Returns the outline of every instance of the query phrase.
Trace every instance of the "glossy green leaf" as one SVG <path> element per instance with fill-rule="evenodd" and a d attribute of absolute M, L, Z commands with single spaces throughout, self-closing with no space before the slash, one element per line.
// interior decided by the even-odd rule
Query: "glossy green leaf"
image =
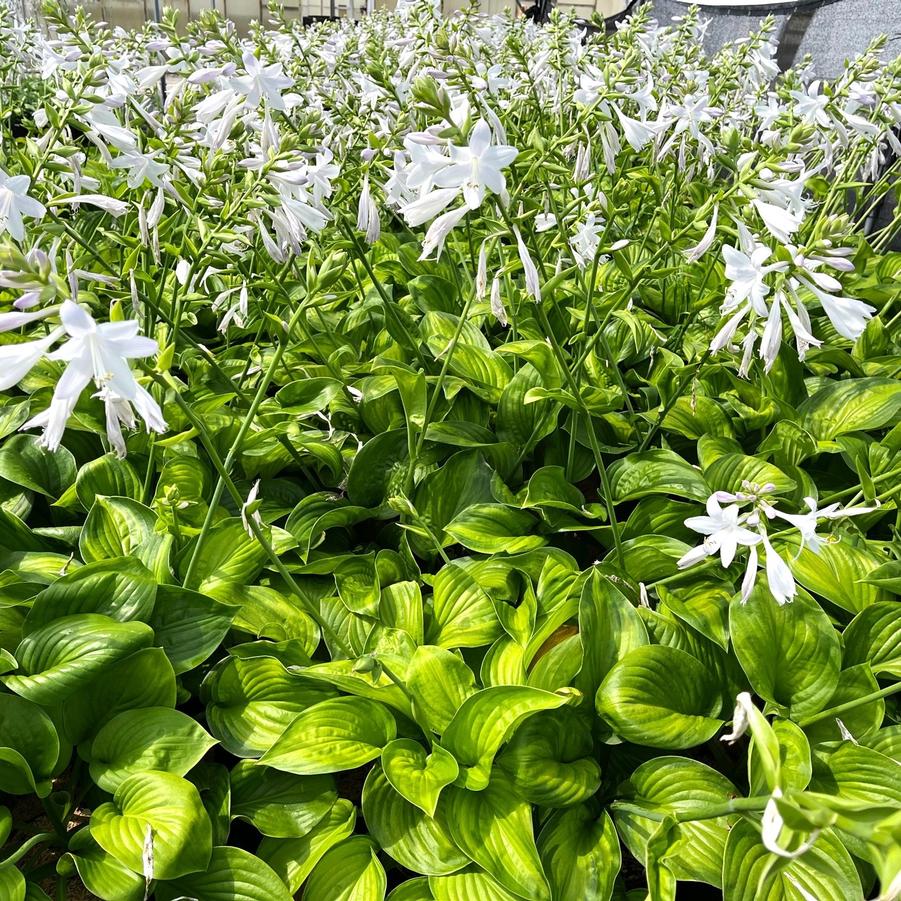
<path fill-rule="evenodd" d="M 264 838 L 258 850 L 259 856 L 269 864 L 294 894 L 324 854 L 332 847 L 350 836 L 353 832 L 356 818 L 356 808 L 348 799 L 339 798 L 325 817 L 303 837 L 286 839 Z"/>
<path fill-rule="evenodd" d="M 451 786 L 445 789 L 439 802 L 438 819 L 456 844 L 468 857 L 485 870 L 504 887 L 519 897 L 545 901 L 550 898 L 550 892 L 534 840 L 530 806 L 519 800 L 507 780 L 496 776 L 483 790 L 477 791 Z"/>
<path fill-rule="evenodd" d="M 304 891 L 304 901 L 381 901 L 385 896 L 387 881 L 384 869 L 377 857 L 372 842 L 366 837 L 358 836 L 337 844 L 327 851 L 313 869 Z"/>
<path fill-rule="evenodd" d="M 587 803 L 555 812 L 542 828 L 536 844 L 549 881 L 553 898 L 562 901 L 610 901 L 621 862 L 619 839 L 609 814 L 602 810 L 598 816 Z"/>
<path fill-rule="evenodd" d="M 750 823 L 740 820 L 731 828 L 726 845 L 723 866 L 724 901 L 780 901 L 791 898 L 805 898 L 805 894 L 820 901 L 861 901 L 864 897 L 857 872 L 847 851 L 835 837 L 825 832 L 819 837 L 811 850 L 801 857 L 793 860 L 777 857 L 766 850 L 761 841 L 758 829 Z"/>
<path fill-rule="evenodd" d="M 384 706 L 367 699 L 342 697 L 319 702 L 298 715 L 261 759 L 260 763 L 281 771 L 303 775 L 337 772 L 358 767 L 380 755 L 383 748 L 396 736 L 396 725 L 393 717 Z"/>
<path fill-rule="evenodd" d="M 300 776 L 281 772 L 246 761 L 240 761 L 231 772 L 231 816 L 250 822 L 263 835 L 281 838 L 305 836 L 328 815 L 338 798 L 333 779 L 328 775 Z"/>
<path fill-rule="evenodd" d="M 145 875 L 145 843 L 152 838 L 153 874 L 157 879 L 173 879 L 207 868 L 212 850 L 211 825 L 196 788 L 190 783 L 174 774 L 146 770 L 128 777 L 117 787 L 113 800 L 94 808 L 90 822 L 91 832 L 98 845 L 135 873 Z"/>
<path fill-rule="evenodd" d="M 42 798 L 51 791 L 50 781 L 60 753 L 60 741 L 52 720 L 37 704 L 8 693 L 1 693 L 0 698 L 0 791 L 17 795 L 25 795 L 35 792 Z"/>
<path fill-rule="evenodd" d="M 704 502 L 711 493 L 704 475 L 674 452 L 661 449 L 629 455 L 613 464 L 608 472 L 614 499 L 618 503 L 655 494 L 665 494 Z"/>
<path fill-rule="evenodd" d="M 690 654 L 672 647 L 650 645 L 632 650 L 611 669 L 598 690 L 596 701 L 598 713 L 619 736 L 635 743 L 658 748 L 687 748 L 704 742 L 715 734 L 722 722 L 718 716 L 722 704 L 715 675 Z"/>
<path fill-rule="evenodd" d="M 838 635 L 821 607 L 800 594 L 790 603 L 779 605 L 765 588 L 758 586 L 746 603 L 733 603 L 730 614 L 730 630 L 736 655 L 755 692 L 765 699 L 790 710 L 793 717 L 802 716 L 820 710 L 834 693 L 838 682 L 841 659 L 841 649 Z"/>
<path fill-rule="evenodd" d="M 447 875 L 469 864 L 469 858 L 458 849 L 440 822 L 408 801 L 392 786 L 381 767 L 377 765 L 370 770 L 363 787 L 362 808 L 368 831 L 383 850 L 404 867 L 424 875 Z"/>
<path fill-rule="evenodd" d="M 157 882 L 156 897 L 161 901 L 175 901 L 180 898 L 202 898 L 206 901 L 290 901 L 291 896 L 283 882 L 269 866 L 258 857 L 241 848 L 225 846 L 214 847 L 206 872 L 196 872 L 168 882 Z"/>
<path fill-rule="evenodd" d="M 390 784 L 405 800 L 417 807 L 430 817 L 434 815 L 440 793 L 445 786 L 453 783 L 458 778 L 459 768 L 454 756 L 435 743 L 429 754 L 418 742 L 401 737 L 389 743 L 382 751 L 381 762 L 385 777 Z"/>
<path fill-rule="evenodd" d="M 20 665 L 21 674 L 3 677 L 2 681 L 14 692 L 35 702 L 46 705 L 60 704 L 108 666 L 138 650 L 151 645 L 154 638 L 152 629 L 140 622 L 119 622 L 100 614 L 79 614 L 58 619 L 36 630 L 24 638 L 14 653 Z"/>
<path fill-rule="evenodd" d="M 113 560 L 102 560 L 79 568 L 55 581 L 36 596 L 26 620 L 26 630 L 32 632 L 56 619 L 81 613 L 98 613 L 122 622 L 133 620 L 149 622 L 154 606 L 157 589 L 155 579 L 143 564 L 135 558 L 118 558 Z"/>
<path fill-rule="evenodd" d="M 112 794 L 128 776 L 148 770 L 155 770 L 182 776 L 191 770 L 216 742 L 193 718 L 177 710 L 165 707 L 150 707 L 122 712 L 112 718 L 102 727 L 93 740 L 88 751 L 91 776 L 97 785 Z"/>
<path fill-rule="evenodd" d="M 515 726 L 526 718 L 540 711 L 556 709 L 579 698 L 579 694 L 571 689 L 558 692 L 547 692 L 527 686 L 508 685 L 487 688 L 470 695 L 457 710 L 442 736 L 442 746 L 453 755 L 459 763 L 460 771 L 456 784 L 479 791 L 488 784 L 495 754 Z"/>
<path fill-rule="evenodd" d="M 6 439 L 0 450 L 0 477 L 12 483 L 55 499 L 60 497 L 67 488 L 74 483 L 76 476 L 76 464 L 72 454 L 66 447 L 60 447 L 51 453 L 42 447 L 38 438 L 32 435 L 19 434 Z"/>
<path fill-rule="evenodd" d="M 440 647 L 425 645 L 416 649 L 409 663 L 406 682 L 418 712 L 431 729 L 442 734 L 463 702 L 476 691 L 475 676 L 458 654 Z"/>

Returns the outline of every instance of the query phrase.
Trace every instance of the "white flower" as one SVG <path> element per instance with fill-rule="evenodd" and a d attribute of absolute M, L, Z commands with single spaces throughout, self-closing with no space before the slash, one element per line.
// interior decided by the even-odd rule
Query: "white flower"
<path fill-rule="evenodd" d="M 51 359 L 66 361 L 67 365 L 56 386 L 49 408 L 25 424 L 22 428 L 43 426 L 42 444 L 52 450 L 59 446 L 66 423 L 82 392 L 92 380 L 103 394 L 109 412 L 110 403 L 116 406 L 116 419 L 122 419 L 122 406 L 133 405 L 150 429 L 161 433 L 166 427 L 159 406 L 147 391 L 137 383 L 127 360 L 152 356 L 159 349 L 156 341 L 138 335 L 138 323 L 134 321 L 96 323 L 89 313 L 70 299 L 62 304 L 60 315 L 63 327 L 71 339 L 50 355 Z M 110 434 L 111 443 L 117 447 L 116 434 Z"/>
<path fill-rule="evenodd" d="M 767 557 L 765 562 L 768 586 L 771 593 L 779 605 L 783 605 L 791 601 L 795 595 L 797 590 L 794 578 L 788 565 L 772 546 L 764 531 L 760 533 Z"/>
<path fill-rule="evenodd" d="M 764 810 L 761 822 L 761 835 L 762 841 L 767 850 L 781 857 L 790 859 L 798 857 L 807 852 L 816 841 L 820 833 L 820 829 L 814 829 L 810 834 L 809 838 L 805 841 L 794 851 L 789 851 L 781 847 L 778 843 L 779 836 L 784 826 L 784 821 L 778 809 L 777 800 L 782 798 L 782 791 L 776 786 Z"/>
<path fill-rule="evenodd" d="M 707 516 L 690 517 L 684 521 L 687 527 L 706 536 L 702 545 L 685 554 L 678 562 L 678 567 L 683 568 L 692 565 L 705 557 L 719 552 L 722 565 L 726 567 L 730 566 L 739 546 L 753 546 L 761 541 L 761 536 L 744 525 L 748 518 L 748 514 L 743 514 L 736 503 L 723 509 L 715 493 L 708 498 L 706 504 Z"/>
<path fill-rule="evenodd" d="M 503 144 L 491 146 L 492 132 L 487 120 L 479 119 L 470 133 L 468 144 L 462 147 L 454 145 L 450 146 L 450 164 L 442 168 L 435 176 L 435 184 L 439 187 L 460 187 L 469 209 L 479 208 L 487 190 L 502 196 L 506 190 L 505 178 L 502 170 L 510 166 L 519 153 L 513 146 Z"/>
<path fill-rule="evenodd" d="M 265 66 L 249 51 L 245 51 L 241 57 L 247 74 L 232 79 L 236 89 L 245 96 L 245 106 L 256 107 L 262 98 L 271 109 L 284 110 L 286 106 L 281 92 L 292 86 L 293 80 L 285 76 L 281 62 Z"/>
<path fill-rule="evenodd" d="M 844 337 L 855 341 L 864 330 L 868 321 L 876 311 L 876 308 L 864 302 L 854 298 L 837 296 L 827 293 L 805 278 L 798 279 L 815 295 L 838 333 Z"/>
<path fill-rule="evenodd" d="M 770 293 L 770 287 L 765 283 L 765 278 L 770 272 L 785 269 L 787 264 L 777 263 L 764 266 L 764 262 L 771 256 L 772 252 L 769 247 L 756 241 L 752 238 L 749 252 L 730 245 L 724 245 L 722 250 L 726 265 L 725 273 L 730 282 L 723 308 L 723 312 L 729 312 L 745 301 L 749 302 L 758 315 L 765 316 L 769 313 L 764 298 Z"/>
<path fill-rule="evenodd" d="M 742 692 L 737 695 L 733 716 L 732 727 L 731 733 L 721 736 L 721 740 L 732 744 L 745 734 L 750 724 L 750 716 L 749 711 L 753 706 L 751 695 L 747 692 Z"/>
<path fill-rule="evenodd" d="M 783 243 L 788 243 L 803 221 L 803 214 L 798 214 L 773 203 L 769 203 L 759 199 L 754 199 L 753 204 L 767 229 L 775 238 Z"/>
<path fill-rule="evenodd" d="M 51 207 L 63 204 L 86 204 L 97 207 L 109 213 L 115 217 L 119 217 L 127 211 L 130 205 L 127 201 L 120 200 L 100 194 L 83 194 L 57 198 L 50 202 Z"/>
<path fill-rule="evenodd" d="M 795 101 L 794 108 L 795 114 L 808 124 L 817 124 L 825 128 L 830 127 L 831 121 L 826 111 L 829 99 L 825 94 L 818 94 L 819 82 L 814 80 L 808 87 L 806 92 L 802 90 L 794 90 L 790 92 L 791 98 Z"/>
<path fill-rule="evenodd" d="M 569 242 L 577 263 L 580 269 L 585 269 L 595 258 L 600 241 L 600 236 L 605 226 L 604 220 L 596 217 L 594 213 L 589 213 Z"/>
<path fill-rule="evenodd" d="M 492 281 L 490 296 L 490 306 L 492 313 L 500 324 L 505 327 L 508 325 L 508 319 L 501 295 L 500 286 L 500 281 L 496 276 Z"/>
<path fill-rule="evenodd" d="M 635 151 L 641 151 L 654 136 L 656 132 L 655 127 L 646 122 L 637 120 L 626 115 L 616 105 L 612 105 L 618 117 L 627 141 Z"/>
<path fill-rule="evenodd" d="M 0 390 L 6 390 L 15 385 L 24 378 L 63 333 L 62 328 L 57 328 L 43 339 L 21 343 L 0 346 Z"/>
<path fill-rule="evenodd" d="M 9 176 L 4 170 L 0 169 L 0 235 L 6 230 L 15 241 L 22 241 L 26 235 L 22 216 L 26 216 L 41 219 L 47 210 L 41 203 L 27 194 L 31 181 L 29 177 L 24 175 Z"/>
<path fill-rule="evenodd" d="M 250 524 L 252 522 L 261 528 L 262 522 L 258 500 L 260 481 L 258 478 L 254 483 L 249 492 L 246 500 L 241 509 L 241 517 L 244 528 L 250 538 L 254 538 L 254 531 Z"/>
<path fill-rule="evenodd" d="M 818 521 L 822 519 L 833 520 L 845 517 L 861 515 L 874 511 L 875 507 L 855 507 L 842 509 L 837 502 L 819 510 L 816 498 L 806 496 L 805 501 L 809 512 L 800 514 L 791 514 L 776 510 L 773 513 L 796 528 L 800 532 L 801 548 L 808 547 L 818 554 L 824 543 L 824 539 L 817 534 Z"/>
<path fill-rule="evenodd" d="M 113 169 L 128 169 L 128 174 L 126 180 L 129 188 L 139 188 L 145 180 L 155 187 L 161 187 L 169 171 L 168 165 L 157 160 L 155 153 L 146 153 L 128 152 L 114 158 L 108 165 Z"/>
<path fill-rule="evenodd" d="M 487 292 L 487 240 L 481 243 L 478 259 L 475 283 L 475 291 L 476 297 L 480 300 L 484 299 Z"/>
<path fill-rule="evenodd" d="M 688 262 L 696 262 L 705 254 L 712 244 L 715 237 L 718 218 L 718 203 L 715 203 L 710 221 L 704 234 L 697 245 L 684 251 L 684 254 Z"/>
<path fill-rule="evenodd" d="M 541 302 L 541 292 L 538 272 L 518 229 L 514 225 L 514 232 L 517 242 L 518 253 L 523 267 L 527 292 L 531 295 L 536 302 Z"/>
<path fill-rule="evenodd" d="M 367 243 L 374 244 L 380 238 L 380 222 L 378 209 L 372 198 L 369 183 L 368 173 L 364 178 L 360 198 L 358 204 L 357 229 L 365 233 Z"/>
<path fill-rule="evenodd" d="M 444 213 L 436 218 L 431 224 L 425 235 L 420 259 L 425 259 L 434 251 L 436 251 L 436 260 L 440 258 L 446 238 L 466 214 L 469 210 L 465 205 Z"/>

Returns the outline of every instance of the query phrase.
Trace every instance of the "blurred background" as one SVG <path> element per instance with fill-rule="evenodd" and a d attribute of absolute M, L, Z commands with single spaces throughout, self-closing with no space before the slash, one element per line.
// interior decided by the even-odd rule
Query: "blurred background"
<path fill-rule="evenodd" d="M 829 79 L 839 73 L 845 60 L 862 52 L 876 35 L 887 34 L 886 59 L 901 55 L 901 0 L 697 0 L 709 22 L 704 41 L 708 51 L 714 51 L 729 41 L 745 36 L 769 12 L 775 16 L 779 50 L 778 61 L 783 69 L 810 53 L 813 75 Z M 126 28 L 135 28 L 156 17 L 161 5 L 179 9 L 183 19 L 196 17 L 205 9 L 214 8 L 235 22 L 240 31 L 245 32 L 252 21 L 268 21 L 267 0 L 73 0 L 97 18 Z M 650 5 L 653 16 L 662 24 L 687 11 L 688 0 L 556 0 L 558 8 L 570 10 L 595 28 L 613 28 L 618 21 L 643 4 Z M 286 16 L 311 20 L 326 18 L 361 18 L 376 9 L 392 9 L 396 0 L 282 0 Z M 498 13 L 507 8 L 541 21 L 555 4 L 555 0 L 481 0 L 485 13 Z M 41 0 L 0 0 L 9 4 L 22 17 L 33 16 Z M 468 0 L 441 0 L 446 15 L 460 9 Z"/>

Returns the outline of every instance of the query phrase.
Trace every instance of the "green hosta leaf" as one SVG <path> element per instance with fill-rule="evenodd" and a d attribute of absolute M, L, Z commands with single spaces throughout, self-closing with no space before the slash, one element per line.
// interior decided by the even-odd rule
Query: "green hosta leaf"
<path fill-rule="evenodd" d="M 718 682 L 714 674 L 690 654 L 672 647 L 651 645 L 632 650 L 611 669 L 598 690 L 596 701 L 598 713 L 619 736 L 635 743 L 658 748 L 687 748 L 704 742 L 714 735 L 723 722 L 717 718 L 721 704 Z"/>
<path fill-rule="evenodd" d="M 832 383 L 816 393 L 798 408 L 802 425 L 819 440 L 830 440 L 840 435 L 858 431 L 866 431 L 881 428 L 895 421 L 901 413 L 901 382 L 886 378 L 857 378 Z"/>
<path fill-rule="evenodd" d="M 733 603 L 730 614 L 730 629 L 736 655 L 755 692 L 765 699 L 790 710 L 792 717 L 803 716 L 820 710 L 832 695 L 838 683 L 841 658 L 840 637 L 819 605 L 800 594 L 790 603 L 779 605 L 765 589 L 758 586 L 745 604 Z"/>
<path fill-rule="evenodd" d="M 462 451 L 453 455 L 437 470 L 424 479 L 415 492 L 413 503 L 420 516 L 439 538 L 445 526 L 464 510 L 473 505 L 494 502 L 491 487 L 492 471 L 478 451 Z"/>
<path fill-rule="evenodd" d="M 665 494 L 704 502 L 711 493 L 704 475 L 674 452 L 661 449 L 632 454 L 615 462 L 609 469 L 610 486 L 616 503 L 636 499 L 655 494 Z"/>
<path fill-rule="evenodd" d="M 620 835 L 628 848 L 640 860 L 644 860 L 659 823 L 657 818 L 642 815 L 641 811 L 672 816 L 690 810 L 727 802 L 739 793 L 731 782 L 712 768 L 699 762 L 679 757 L 658 757 L 639 766 L 619 790 L 624 803 L 614 805 L 614 818 Z M 659 857 L 676 879 L 700 881 L 720 887 L 724 849 L 729 832 L 737 819 L 736 815 L 674 824 L 667 834 L 663 853 Z"/>
<path fill-rule="evenodd" d="M 290 901 L 291 897 L 284 883 L 264 861 L 245 850 L 235 847 L 219 846 L 214 848 L 205 872 L 195 872 L 169 882 L 157 882 L 155 897 L 160 901 L 174 901 L 181 898 L 195 898 L 207 901 Z"/>
<path fill-rule="evenodd" d="M 267 558 L 265 550 L 259 542 L 247 534 L 240 518 L 231 518 L 220 522 L 211 529 L 202 546 L 190 582 L 184 586 L 204 593 L 215 594 L 217 590 L 234 583 L 247 585 L 258 576 Z M 196 542 L 189 545 L 179 567 L 185 570 L 193 554 Z"/>
<path fill-rule="evenodd" d="M 492 600 L 468 571 L 457 563 L 448 563 L 436 575 L 433 586 L 432 622 L 428 631 L 428 642 L 445 647 L 476 647 L 489 644 L 501 634 L 501 627 Z"/>
<path fill-rule="evenodd" d="M 59 618 L 81 613 L 93 613 L 102 614 L 118 621 L 138 620 L 148 622 L 154 606 L 157 588 L 155 579 L 143 564 L 135 558 L 118 558 L 88 564 L 58 579 L 37 595 L 26 620 L 26 631 L 31 632 Z"/>
<path fill-rule="evenodd" d="M 232 624 L 235 629 L 249 633 L 257 637 L 268 637 L 278 641 L 298 638 L 311 654 L 319 644 L 319 630 L 316 624 L 306 612 L 299 607 L 296 598 L 284 595 L 268 587 L 256 585 L 240 585 L 236 583 L 213 588 L 222 601 L 238 606 Z"/>
<path fill-rule="evenodd" d="M 771 728 L 777 747 L 778 786 L 784 791 L 791 789 L 800 791 L 806 788 L 811 778 L 812 768 L 810 745 L 804 731 L 792 721 L 777 717 L 771 722 Z M 768 778 L 767 767 L 763 765 L 764 755 L 760 751 L 758 743 L 756 739 L 751 745 L 748 758 L 748 775 L 751 795 L 766 794 L 772 790 L 773 781 Z"/>
<path fill-rule="evenodd" d="M 302 775 L 337 772 L 357 767 L 379 756 L 384 746 L 396 736 L 396 725 L 393 717 L 383 705 L 367 699 L 343 697 L 319 702 L 297 716 L 271 748 L 260 758 L 260 763 L 282 771 Z"/>
<path fill-rule="evenodd" d="M 499 440 L 507 442 L 526 451 L 530 450 L 542 439 L 554 430 L 559 416 L 560 404 L 549 400 L 539 400 L 526 404 L 526 396 L 533 388 L 550 386 L 536 367 L 530 362 L 522 366 L 512 378 L 503 391 L 497 406 L 497 433 Z"/>
<path fill-rule="evenodd" d="M 88 753 L 91 775 L 97 785 L 112 794 L 129 775 L 148 770 L 157 770 L 182 776 L 192 769 L 216 742 L 193 718 L 182 712 L 165 707 L 151 707 L 122 712 L 111 719 L 102 727 L 92 742 Z"/>
<path fill-rule="evenodd" d="M 438 818 L 457 846 L 504 887 L 518 896 L 536 901 L 550 901 L 550 892 L 533 837 L 531 809 L 528 804 L 519 800 L 508 781 L 496 776 L 482 791 L 476 791 L 450 786 L 445 789 L 439 802 Z"/>
<path fill-rule="evenodd" d="M 434 896 L 429 887 L 429 879 L 426 877 L 417 877 L 404 881 L 388 894 L 386 901 L 434 901 Z"/>
<path fill-rule="evenodd" d="M 663 585 L 655 587 L 658 595 L 668 611 L 715 643 L 725 651 L 729 645 L 729 629 L 728 625 L 730 601 L 734 593 L 729 584 L 700 576 L 691 581 L 682 580 L 671 588 Z"/>
<path fill-rule="evenodd" d="M 734 453 L 728 453 L 718 457 L 715 461 L 705 468 L 704 475 L 709 485 L 716 490 L 736 492 L 741 490 L 745 482 L 760 486 L 773 485 L 776 493 L 789 493 L 795 490 L 796 482 L 790 478 L 777 467 L 758 458 Z"/>
<path fill-rule="evenodd" d="M 842 670 L 834 693 L 823 705 L 826 710 L 849 703 L 855 703 L 850 709 L 840 714 L 842 725 L 857 739 L 863 738 L 879 730 L 885 715 L 885 703 L 880 697 L 862 704 L 861 699 L 879 690 L 879 686 L 868 664 L 860 664 Z M 819 721 L 805 728 L 806 735 L 812 744 L 841 740 L 842 734 L 834 716 Z"/>
<path fill-rule="evenodd" d="M 50 780 L 60 754 L 60 742 L 52 720 L 38 705 L 15 695 L 4 693 L 0 695 L 0 792 L 18 795 L 35 793 L 44 798 L 51 790 Z"/>
<path fill-rule="evenodd" d="M 418 742 L 402 737 L 391 742 L 382 751 L 381 761 L 386 779 L 403 798 L 423 811 L 430 817 L 434 815 L 440 793 L 445 786 L 453 783 L 458 778 L 459 768 L 453 756 L 436 743 L 429 754 Z"/>
<path fill-rule="evenodd" d="M 483 789 L 488 783 L 495 754 L 515 726 L 527 717 L 543 710 L 552 710 L 572 701 L 580 695 L 571 689 L 553 693 L 523 685 L 509 685 L 486 688 L 467 698 L 454 715 L 443 734 L 442 744 L 458 761 L 461 770 L 456 783 L 475 790 Z"/>
<path fill-rule="evenodd" d="M 521 796 L 530 803 L 544 807 L 568 807 L 586 800 L 596 793 L 600 785 L 600 767 L 593 757 L 593 742 L 590 728 L 584 717 L 571 708 L 535 714 L 518 727 L 498 760 L 498 764 L 508 774 Z"/>
<path fill-rule="evenodd" d="M 25 901 L 27 888 L 25 879 L 21 872 L 14 866 L 7 866 L 0 869 L 0 896 L 6 901 Z"/>
<path fill-rule="evenodd" d="M 86 463 L 79 471 L 75 483 L 75 488 L 78 499 L 85 509 L 89 510 L 97 496 L 109 496 L 129 498 L 140 502 L 143 492 L 143 488 L 141 480 L 133 465 L 126 459 L 121 459 L 112 454 L 108 454 Z"/>
<path fill-rule="evenodd" d="M 376 617 L 379 609 L 380 588 L 374 553 L 369 555 L 354 556 L 342 561 L 335 570 L 335 576 L 338 593 L 342 601 L 351 612 Z"/>
<path fill-rule="evenodd" d="M 163 706 L 174 707 L 176 698 L 176 682 L 174 670 L 162 650 L 158 648 L 145 648 L 118 662 L 104 668 L 97 677 L 67 699 L 60 711 L 62 731 L 68 741 L 77 744 L 92 736 L 104 723 L 122 711 L 138 708 Z"/>
<path fill-rule="evenodd" d="M 115 558 L 133 556 L 142 562 L 158 581 L 166 581 L 169 576 L 169 557 L 173 541 L 172 535 L 157 532 L 158 517 L 153 511 L 136 501 L 126 497 L 97 497 L 90 510 L 79 538 L 79 548 L 83 559 L 87 563 Z"/>
<path fill-rule="evenodd" d="M 415 703 L 417 712 L 438 735 L 444 732 L 457 710 L 469 696 L 476 692 L 475 676 L 458 654 L 440 647 L 425 645 L 415 651 L 408 665 L 406 683 Z"/>
<path fill-rule="evenodd" d="M 621 862 L 619 839 L 609 814 L 604 810 L 599 815 L 586 803 L 555 812 L 546 822 L 538 838 L 537 846 L 551 889 L 552 897 L 561 901 L 610 901 Z"/>
<path fill-rule="evenodd" d="M 209 597 L 178 586 L 160 585 L 157 590 L 156 601 L 152 615 L 148 621 L 154 630 L 156 643 L 164 650 L 177 674 L 189 671 L 207 659 L 220 644 L 225 636 L 235 613 L 234 609 Z"/>
<path fill-rule="evenodd" d="M 406 461 L 408 450 L 406 429 L 396 429 L 375 435 L 367 442 L 354 457 L 347 479 L 347 495 L 351 502 L 360 506 L 350 509 L 357 510 L 379 506 L 390 493 L 390 487 L 398 477 L 402 478 L 406 471 Z"/>
<path fill-rule="evenodd" d="M 245 761 L 240 761 L 231 772 L 231 816 L 251 822 L 263 835 L 282 838 L 301 837 L 308 834 L 330 812 L 338 797 L 333 778 L 327 775 L 301 776 L 280 772 Z"/>
<path fill-rule="evenodd" d="M 469 550 L 487 554 L 503 552 L 512 554 L 525 552 L 542 546 L 547 540 L 541 536 L 525 534 L 533 530 L 537 522 L 528 513 L 503 504 L 484 503 L 471 505 L 456 515 L 452 521 L 445 526 L 446 533 Z"/>
<path fill-rule="evenodd" d="M 288 517 L 285 528 L 292 533 L 300 545 L 303 558 L 307 558 L 311 549 L 317 546 L 324 538 L 327 531 L 332 528 L 350 526 L 369 517 L 370 511 L 361 506 L 353 506 L 344 499 L 332 493 L 326 492 L 318 492 L 304 497 Z"/>
<path fill-rule="evenodd" d="M 799 858 L 790 860 L 771 854 L 762 844 L 759 830 L 748 821 L 740 820 L 731 828 L 726 845 L 722 876 L 725 901 L 780 901 L 797 898 L 814 898 L 818 901 L 861 901 L 864 897 L 857 872 L 850 856 L 842 844 L 828 832 L 821 834 L 812 849 Z"/>
<path fill-rule="evenodd" d="M 292 893 L 296 892 L 323 855 L 332 847 L 353 834 L 356 817 L 356 808 L 348 799 L 339 798 L 324 818 L 303 837 L 287 839 L 264 838 L 258 850 L 258 855 L 273 868 Z"/>
<path fill-rule="evenodd" d="M 144 874 L 144 848 L 148 833 L 152 835 L 153 845 L 154 875 L 159 879 L 172 879 L 207 868 L 212 850 L 211 825 L 196 788 L 189 782 L 173 774 L 149 771 L 130 776 L 119 785 L 112 800 L 94 809 L 90 823 L 92 835 L 102 848 L 134 872 Z"/>
<path fill-rule="evenodd" d="M 63 446 L 52 452 L 41 447 L 38 437 L 31 435 L 15 435 L 5 440 L 0 448 L 0 477 L 12 483 L 55 499 L 60 497 L 76 479 L 76 464 L 72 453 Z"/>
<path fill-rule="evenodd" d="M 306 885 L 304 896 L 305 901 L 380 901 L 384 898 L 387 884 L 385 872 L 377 857 L 372 843 L 367 837 L 359 836 L 344 841 L 328 850 L 314 868 Z"/>
<path fill-rule="evenodd" d="M 256 757 L 268 751 L 289 725 L 301 712 L 334 694 L 330 689 L 312 685 L 301 677 L 288 671 L 276 657 L 256 657 L 247 659 L 228 658 L 211 674 L 208 686 L 209 701 L 206 712 L 210 730 L 228 752 L 240 757 Z"/>
<path fill-rule="evenodd" d="M 876 807 L 891 807 L 897 810 L 901 805 L 901 765 L 875 750 L 848 742 L 843 742 L 836 747 L 825 746 L 815 751 L 813 761 L 813 776 L 811 790 Z"/>
<path fill-rule="evenodd" d="M 634 649 L 648 644 L 647 631 L 636 609 L 609 579 L 593 568 L 583 587 L 579 605 L 579 631 L 582 648 L 582 666 L 575 684 L 589 698 L 593 697 L 604 678 L 616 662 Z"/>
<path fill-rule="evenodd" d="M 438 901 L 516 901 L 522 897 L 509 891 L 487 873 L 475 866 L 451 875 L 442 877 L 432 877 L 428 879 L 428 886 L 431 894 L 422 896 L 427 901 L 431 897 Z"/>
<path fill-rule="evenodd" d="M 143 876 L 133 872 L 101 848 L 94 839 L 89 827 L 74 833 L 69 843 L 69 852 L 57 865 L 57 871 L 67 870 L 66 863 L 70 860 L 86 888 L 103 901 L 143 901 L 145 893 L 145 880 Z"/>
<path fill-rule="evenodd" d="M 440 823 L 409 802 L 393 788 L 381 767 L 375 766 L 367 776 L 362 795 L 362 807 L 368 830 L 384 851 L 406 868 L 425 875 L 447 875 L 467 865 L 469 858 L 457 848 Z"/>
<path fill-rule="evenodd" d="M 867 662 L 875 674 L 885 674 L 901 679 L 901 619 L 897 603 L 877 603 L 861 611 L 843 632 L 844 652 L 843 662 L 845 666 Z"/>
<path fill-rule="evenodd" d="M 276 399 L 284 411 L 296 417 L 306 416 L 319 412 L 327 407 L 331 401 L 341 393 L 342 388 L 341 383 L 333 379 L 325 378 L 307 378 L 291 382 L 276 393 Z"/>
<path fill-rule="evenodd" d="M 422 644 L 424 639 L 423 624 L 423 607 L 421 590 L 418 582 L 408 581 L 400 581 L 383 588 L 380 596 L 379 619 L 387 627 L 404 630 L 416 644 Z"/>
<path fill-rule="evenodd" d="M 882 561 L 877 555 L 861 547 L 853 546 L 843 540 L 833 542 L 824 542 L 817 553 L 806 547 L 799 552 L 796 544 L 787 544 L 787 557 L 794 577 L 808 590 L 826 598 L 845 610 L 856 613 L 877 602 L 889 600 L 890 595 L 883 589 L 866 581 L 867 577 L 877 570 Z"/>
<path fill-rule="evenodd" d="M 60 704 L 109 665 L 152 643 L 154 638 L 152 629 L 140 622 L 121 623 L 101 614 L 80 614 L 55 620 L 26 636 L 19 645 L 15 654 L 23 674 L 3 677 L 2 681 L 14 692 L 43 705 Z"/>

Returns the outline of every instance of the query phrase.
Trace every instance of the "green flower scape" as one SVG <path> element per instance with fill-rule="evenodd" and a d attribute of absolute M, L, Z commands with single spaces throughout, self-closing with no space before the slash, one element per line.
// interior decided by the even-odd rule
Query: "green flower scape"
<path fill-rule="evenodd" d="M 643 8 L 609 34 L 556 12 L 547 25 L 470 9 L 446 19 L 427 0 L 401 0 L 395 12 L 304 25 L 275 9 L 245 37 L 214 11 L 124 31 L 52 4 L 37 23 L 18 23 L 0 7 L 0 901 L 290 901 L 675 901 L 890 901 L 901 896 L 901 535 L 901 267 L 898 174 L 901 169 L 901 67 L 878 40 L 833 80 L 814 79 L 808 61 L 778 72 L 773 21 L 707 57 L 700 11 L 660 24 Z"/>

